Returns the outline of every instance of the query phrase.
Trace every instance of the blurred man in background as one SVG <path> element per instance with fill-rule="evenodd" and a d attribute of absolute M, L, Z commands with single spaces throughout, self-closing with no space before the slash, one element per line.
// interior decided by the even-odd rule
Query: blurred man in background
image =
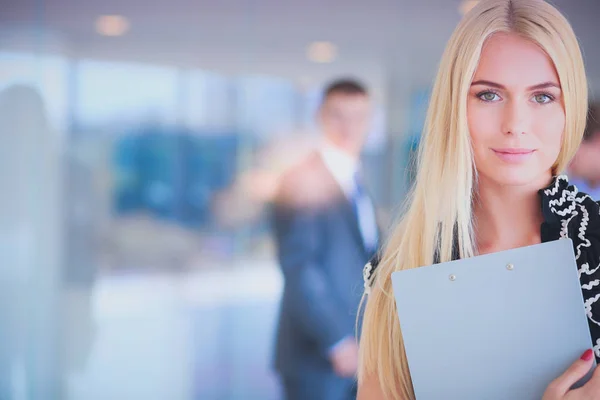
<path fill-rule="evenodd" d="M 319 125 L 324 137 L 320 148 L 306 159 L 283 175 L 275 202 L 275 228 L 278 256 L 285 280 L 276 344 L 276 367 L 281 377 L 287 399 L 336 400 L 356 398 L 355 385 L 358 351 L 355 328 L 358 307 L 362 291 L 362 269 L 377 249 L 379 238 L 374 206 L 363 185 L 359 159 L 371 122 L 371 107 L 369 95 L 364 86 L 354 80 L 340 80 L 328 85 L 319 112 Z"/>
<path fill-rule="evenodd" d="M 589 109 L 588 118 L 583 141 L 569 168 L 570 181 L 581 191 L 588 193 L 594 200 L 600 200 L 600 104 L 592 104 Z"/>

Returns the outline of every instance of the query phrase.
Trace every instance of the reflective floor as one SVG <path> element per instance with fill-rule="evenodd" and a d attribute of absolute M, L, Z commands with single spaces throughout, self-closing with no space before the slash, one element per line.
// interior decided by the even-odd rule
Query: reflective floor
<path fill-rule="evenodd" d="M 94 322 L 88 332 L 83 332 L 85 324 L 76 323 L 79 339 L 69 344 L 69 354 L 73 357 L 86 348 L 84 337 L 91 338 L 92 346 L 84 366 L 69 377 L 67 393 L 70 400 L 120 400 L 261 399 L 280 399 L 277 380 L 270 367 L 271 350 L 281 283 L 281 278 L 274 263 L 267 261 L 254 262 L 246 261 L 223 269 L 181 273 L 113 273 L 100 278 L 96 283 L 90 299 Z M 70 304 L 80 304 L 87 294 L 72 292 Z M 71 310 L 71 318 L 78 320 L 77 310 Z"/>

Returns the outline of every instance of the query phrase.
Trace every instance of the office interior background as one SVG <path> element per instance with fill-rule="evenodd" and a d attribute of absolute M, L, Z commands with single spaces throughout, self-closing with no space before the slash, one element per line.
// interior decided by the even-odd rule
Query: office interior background
<path fill-rule="evenodd" d="M 269 213 L 279 174 L 313 148 L 320 138 L 314 118 L 324 84 L 335 77 L 357 77 L 368 86 L 377 106 L 364 157 L 367 179 L 374 197 L 390 225 L 412 179 L 409 161 L 419 139 L 430 87 L 446 41 L 464 11 L 475 2 L 455 0 L 286 0 L 177 0 L 152 2 L 137 0 L 0 0 L 0 131 L 3 186 L 0 202 L 0 286 L 0 327 L 1 379 L 8 381 L 14 399 L 124 400 L 281 399 L 281 390 L 272 366 L 273 339 L 282 280 L 275 257 Z M 572 24 L 583 48 L 592 98 L 600 95 L 600 0 L 554 0 Z M 57 385 L 52 393 L 39 392 L 49 380 Z"/>

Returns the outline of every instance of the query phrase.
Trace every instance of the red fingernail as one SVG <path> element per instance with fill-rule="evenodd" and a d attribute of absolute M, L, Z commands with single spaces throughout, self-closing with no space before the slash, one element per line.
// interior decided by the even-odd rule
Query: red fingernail
<path fill-rule="evenodd" d="M 589 349 L 585 351 L 581 357 L 582 360 L 587 361 L 591 360 L 593 356 L 593 351 L 590 349 Z"/>

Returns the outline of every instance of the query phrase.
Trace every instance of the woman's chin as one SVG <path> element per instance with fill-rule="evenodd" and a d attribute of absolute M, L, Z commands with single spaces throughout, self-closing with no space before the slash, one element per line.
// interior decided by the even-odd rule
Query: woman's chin
<path fill-rule="evenodd" d="M 480 172 L 479 177 L 480 182 L 486 182 L 501 186 L 523 186 L 534 185 L 541 188 L 547 186 L 550 182 L 552 178 L 551 170 L 543 171 L 533 171 L 529 168 L 512 168 L 508 169 L 504 168 L 502 169 L 497 169 L 488 173 Z"/>

